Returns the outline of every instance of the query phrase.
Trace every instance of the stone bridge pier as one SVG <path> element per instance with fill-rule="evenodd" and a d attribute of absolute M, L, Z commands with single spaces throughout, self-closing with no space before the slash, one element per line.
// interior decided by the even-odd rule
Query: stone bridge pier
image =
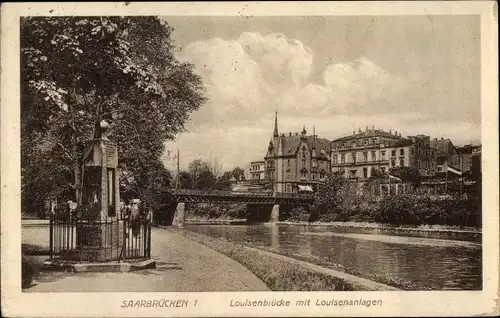
<path fill-rule="evenodd" d="M 186 217 L 187 212 L 186 209 L 186 203 L 182 202 L 178 202 L 175 210 L 174 217 L 172 223 L 173 226 L 176 226 L 180 228 L 184 228 Z"/>

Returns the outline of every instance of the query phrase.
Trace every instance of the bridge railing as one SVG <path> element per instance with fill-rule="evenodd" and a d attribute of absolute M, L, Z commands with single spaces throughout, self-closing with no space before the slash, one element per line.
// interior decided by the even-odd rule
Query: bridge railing
<path fill-rule="evenodd" d="M 262 192 L 240 191 L 207 190 L 184 189 L 172 189 L 168 191 L 173 195 L 186 196 L 212 196 L 235 197 L 251 197 L 274 198 L 281 198 L 304 199 L 309 199 L 313 198 L 314 194 L 294 193 L 282 193 Z"/>

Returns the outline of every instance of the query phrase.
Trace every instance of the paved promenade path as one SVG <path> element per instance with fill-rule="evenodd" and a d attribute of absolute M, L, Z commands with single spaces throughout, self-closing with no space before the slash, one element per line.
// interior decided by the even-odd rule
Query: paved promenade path
<path fill-rule="evenodd" d="M 152 232 L 152 256 L 157 262 L 157 269 L 133 272 L 119 273 L 77 273 L 41 272 L 39 278 L 34 282 L 34 286 L 24 290 L 26 292 L 107 292 L 113 291 L 120 292 L 188 292 L 217 291 L 265 291 L 269 288 L 251 272 L 239 263 L 205 246 L 178 235 L 167 230 L 154 228 Z"/>

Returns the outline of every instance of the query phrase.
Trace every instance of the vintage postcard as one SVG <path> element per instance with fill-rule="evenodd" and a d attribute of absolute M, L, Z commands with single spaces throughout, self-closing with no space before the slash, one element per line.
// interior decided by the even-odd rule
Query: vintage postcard
<path fill-rule="evenodd" d="M 2 315 L 9 317 L 44 317 L 383 316 L 491 316 L 499 314 L 498 10 L 495 1 L 388 2 L 331 2 L 3 3 L 1 15 L 1 239 Z"/>

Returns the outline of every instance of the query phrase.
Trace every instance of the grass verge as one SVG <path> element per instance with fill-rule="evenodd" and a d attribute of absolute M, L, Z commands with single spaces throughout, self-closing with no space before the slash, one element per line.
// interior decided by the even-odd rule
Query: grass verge
<path fill-rule="evenodd" d="M 338 271 L 355 276 L 367 279 L 403 290 L 430 290 L 430 288 L 425 288 L 416 285 L 410 281 L 394 277 L 377 275 L 369 273 L 363 273 L 353 269 L 345 267 L 339 264 L 333 264 L 318 257 L 310 256 L 305 256 L 274 249 L 266 246 L 254 246 L 243 243 L 236 244 L 228 241 L 222 238 L 215 238 L 186 230 L 182 230 L 170 228 L 169 229 L 197 242 L 207 246 L 221 253 L 234 259 L 245 266 L 263 281 L 267 284 L 270 289 L 277 291 L 319 291 L 340 290 L 345 291 L 356 290 L 356 288 L 343 280 L 309 270 L 297 265 L 281 261 L 278 266 L 276 259 L 261 255 L 253 250 L 249 249 L 249 247 L 284 256 Z M 328 289 L 329 282 L 320 280 L 326 277 L 336 280 L 339 289 Z M 322 278 L 318 281 L 312 283 L 313 287 L 299 281 L 302 279 L 312 279 Z M 278 280 L 283 280 L 283 286 L 272 287 L 281 282 L 276 282 L 274 276 L 282 275 Z M 303 271 L 312 275 L 309 277 L 304 276 Z M 272 271 L 279 271 L 273 275 Z M 312 288 L 310 289 L 300 289 L 302 288 Z"/>
<path fill-rule="evenodd" d="M 242 245 L 236 244 L 185 230 L 176 230 L 173 231 L 215 250 L 235 260 L 246 267 L 260 279 L 273 291 L 349 291 L 354 290 L 353 286 L 344 280 L 308 269 L 298 265 L 274 258 Z"/>

